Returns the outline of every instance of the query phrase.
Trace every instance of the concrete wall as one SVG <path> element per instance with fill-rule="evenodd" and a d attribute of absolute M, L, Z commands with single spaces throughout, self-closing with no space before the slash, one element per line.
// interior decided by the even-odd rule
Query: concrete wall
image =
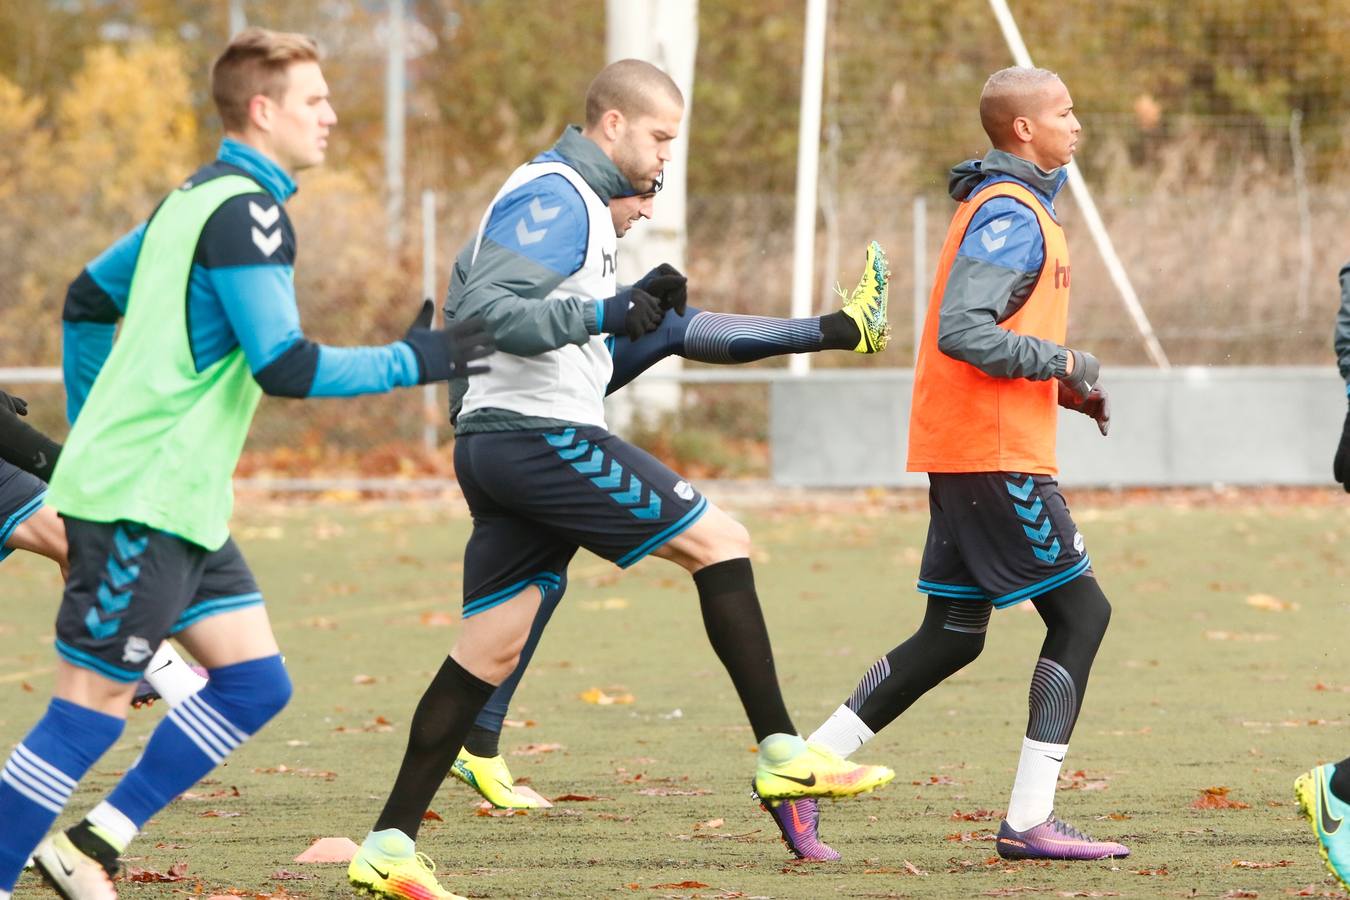
<path fill-rule="evenodd" d="M 1077 486 L 1257 484 L 1314 485 L 1331 483 L 1331 459 L 1346 411 L 1346 386 L 1332 367 L 1187 367 L 1165 372 L 1149 368 L 1112 368 L 1103 377 L 1112 402 L 1111 433 L 1103 439 L 1090 419 L 1061 409 L 1058 453 L 1063 484 Z M 795 486 L 927 486 L 925 475 L 904 472 L 913 370 L 817 371 L 807 379 L 774 380 L 771 390 L 772 473 L 776 483 Z"/>

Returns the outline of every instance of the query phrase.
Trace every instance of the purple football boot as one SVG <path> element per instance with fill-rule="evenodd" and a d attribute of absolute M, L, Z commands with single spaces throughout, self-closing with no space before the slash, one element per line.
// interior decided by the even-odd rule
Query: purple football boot
<path fill-rule="evenodd" d="M 1045 822 L 1021 832 L 1014 830 L 1006 820 L 1002 821 L 996 840 L 997 854 L 1004 859 L 1094 860 L 1127 857 L 1131 851 L 1125 845 L 1110 841 L 1098 841 L 1052 814 Z"/>
<path fill-rule="evenodd" d="M 762 809 L 770 814 L 780 830 L 782 839 L 788 848 L 797 858 L 807 861 L 836 861 L 842 857 L 837 851 L 821 842 L 817 833 L 819 814 L 817 801 L 813 798 L 803 798 L 780 801 L 775 806 L 755 796 Z"/>

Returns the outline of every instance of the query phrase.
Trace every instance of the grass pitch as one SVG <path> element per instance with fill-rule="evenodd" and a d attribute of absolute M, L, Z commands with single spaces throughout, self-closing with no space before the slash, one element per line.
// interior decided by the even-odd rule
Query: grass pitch
<path fill-rule="evenodd" d="M 1006 804 L 1026 717 L 1026 691 L 1044 628 L 1028 604 L 995 614 L 983 657 L 918 703 L 859 754 L 897 769 L 897 781 L 876 794 L 823 806 L 822 836 L 845 856 L 838 864 L 791 863 L 770 819 L 748 800 L 753 740 L 732 689 L 703 635 L 694 589 L 683 572 L 655 560 L 624 574 L 584 553 L 573 566 L 571 588 L 522 687 L 503 744 L 512 771 L 546 796 L 574 795 L 550 810 L 509 817 L 480 816 L 475 794 L 452 779 L 440 792 L 419 840 L 453 891 L 475 897 L 1216 897 L 1339 896 L 1292 801 L 1291 780 L 1314 763 L 1350 755 L 1350 668 L 1344 663 L 1350 594 L 1350 516 L 1336 500 L 1293 506 L 1280 496 L 1194 506 L 1163 496 L 1154 503 L 1095 501 L 1073 508 L 1114 613 L 1065 767 L 1057 811 L 1074 824 L 1134 848 L 1127 860 L 1097 863 L 1001 864 L 989 839 Z M 224 894 L 348 897 L 343 866 L 292 863 L 316 837 L 344 835 L 359 841 L 374 820 L 397 768 L 414 704 L 457 633 L 464 514 L 439 504 L 273 506 L 246 502 L 234 529 L 262 584 L 297 689 L 290 708 L 219 770 L 160 815 L 132 848 L 129 867 L 180 880 L 119 883 L 122 897 Z M 799 729 L 810 731 L 847 695 L 870 663 L 914 631 L 924 605 L 912 588 L 927 520 L 913 500 L 849 499 L 790 510 L 744 509 L 756 541 L 756 573 L 787 698 Z M 0 752 L 6 753 L 41 713 L 52 682 L 51 628 L 60 586 L 50 563 L 20 553 L 4 564 L 0 623 Z M 111 788 L 164 710 L 133 711 L 126 736 L 82 784 L 63 823 L 84 812 Z M 55 896 L 27 874 L 16 896 Z M 581 698 L 593 689 L 628 702 L 599 705 Z"/>

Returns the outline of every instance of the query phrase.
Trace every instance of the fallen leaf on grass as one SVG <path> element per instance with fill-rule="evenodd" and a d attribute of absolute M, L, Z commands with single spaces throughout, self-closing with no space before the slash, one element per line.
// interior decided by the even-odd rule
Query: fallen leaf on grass
<path fill-rule="evenodd" d="M 953 811 L 950 818 L 955 821 L 968 821 L 972 822 L 983 821 L 992 821 L 1003 818 L 1003 813 L 991 810 L 979 809 L 969 812 L 963 812 L 958 809 Z"/>
<path fill-rule="evenodd" d="M 981 892 L 981 896 L 999 897 L 1010 896 L 1025 893 L 1037 893 L 1042 892 L 1046 889 L 1041 888 L 1022 886 L 1016 887 L 1008 887 L 992 889 Z"/>
<path fill-rule="evenodd" d="M 689 880 L 676 883 L 666 883 L 651 885 L 650 889 L 654 890 L 663 889 L 700 889 L 709 887 L 710 885 L 701 882 Z"/>
<path fill-rule="evenodd" d="M 582 609 L 589 611 L 604 611 L 623 610 L 628 608 L 630 604 L 627 599 L 620 597 L 612 597 L 602 600 L 592 600 L 582 601 L 580 605 Z"/>
<path fill-rule="evenodd" d="M 563 745 L 559 743 L 530 743 L 511 751 L 511 755 L 516 756 L 533 756 L 542 754 L 555 752 L 564 749 Z"/>
<path fill-rule="evenodd" d="M 1240 898 L 1258 898 L 1259 894 L 1256 890 L 1234 889 L 1226 892 L 1220 895 L 1221 900 L 1240 900 Z"/>
<path fill-rule="evenodd" d="M 968 844 L 972 841 L 992 841 L 998 836 L 991 831 L 958 831 L 948 835 L 944 840 L 960 844 Z"/>
<path fill-rule="evenodd" d="M 592 688 L 578 695 L 584 702 L 596 705 L 625 705 L 634 703 L 636 698 L 630 693 L 624 692 L 611 695 L 598 688 Z"/>
<path fill-rule="evenodd" d="M 173 864 L 167 872 L 159 872 L 153 869 L 128 866 L 125 875 L 127 880 L 138 883 L 148 883 L 177 882 L 185 879 L 188 868 L 188 863 L 181 861 Z"/>
<path fill-rule="evenodd" d="M 1299 610 L 1299 604 L 1281 599 L 1267 594 L 1258 593 L 1247 596 L 1246 603 L 1251 607 L 1272 612 L 1295 611 Z"/>
<path fill-rule="evenodd" d="M 269 876 L 271 880 L 280 881 L 307 880 L 317 877 L 311 874 L 295 872 L 283 869 L 280 869 Z"/>
<path fill-rule="evenodd" d="M 524 816 L 528 815 L 528 809 L 501 809 L 494 807 L 486 800 L 477 807 L 475 815 L 482 817 L 503 817 Z"/>
<path fill-rule="evenodd" d="M 1110 821 L 1123 821 L 1130 820 L 1132 817 L 1128 814 L 1116 812 L 1095 816 L 1096 821 L 1112 820 Z"/>
<path fill-rule="evenodd" d="M 352 683 L 356 685 L 370 685 L 376 683 L 376 677 L 366 674 L 357 674 L 352 678 Z"/>
<path fill-rule="evenodd" d="M 422 818 L 425 821 L 443 821 L 443 817 L 433 810 L 429 809 L 423 813 Z"/>
<path fill-rule="evenodd" d="M 1249 804 L 1228 798 L 1229 788 L 1218 786 L 1203 789 L 1200 796 L 1190 803 L 1189 808 L 1199 810 L 1226 809 L 1246 809 L 1250 808 Z"/>
<path fill-rule="evenodd" d="M 1343 891 L 1320 888 L 1317 884 L 1311 883 L 1301 888 L 1285 888 L 1285 894 L 1298 897 L 1344 897 Z"/>
<path fill-rule="evenodd" d="M 1138 870 L 1135 874 L 1145 876 L 1165 876 L 1170 874 L 1168 869 L 1165 865 L 1156 869 L 1152 869 Z"/>
<path fill-rule="evenodd" d="M 202 794 L 191 792 L 185 792 L 179 795 L 180 799 L 196 801 L 197 800 L 240 797 L 241 793 L 237 787 L 233 786 L 227 789 L 222 789 Z"/>
<path fill-rule="evenodd" d="M 359 848 L 351 839 L 345 837 L 328 837 L 317 839 L 304 851 L 294 858 L 293 862 L 304 863 L 349 863 Z"/>
<path fill-rule="evenodd" d="M 721 828 L 725 823 L 725 818 L 714 818 L 701 822 L 695 823 L 693 827 L 695 830 L 704 829 L 714 829 Z"/>
<path fill-rule="evenodd" d="M 1232 632 L 1220 630 L 1210 630 L 1205 632 L 1206 639 L 1214 641 L 1258 642 L 1267 642 L 1279 640 L 1278 635 L 1265 633 L 1252 633 Z"/>
<path fill-rule="evenodd" d="M 1095 898 L 1120 896 L 1119 892 L 1113 891 L 1060 891 L 1057 896 L 1067 898 L 1082 897 Z"/>
<path fill-rule="evenodd" d="M 701 796 L 711 794 L 711 790 L 702 788 L 682 789 L 658 787 L 647 788 L 637 791 L 638 795 L 663 797 L 668 796 Z"/>
<path fill-rule="evenodd" d="M 523 720 L 504 719 L 503 722 L 504 727 L 511 728 L 520 728 L 524 727 L 528 728 L 535 727 L 537 724 L 535 720 Z"/>
<path fill-rule="evenodd" d="M 1067 775 L 1061 774 L 1058 781 L 1058 788 L 1062 790 L 1071 790 L 1094 791 L 1107 789 L 1109 780 L 1104 777 L 1089 777 L 1084 770 L 1077 770 Z"/>
<path fill-rule="evenodd" d="M 552 802 L 585 802 L 604 801 L 611 800 L 612 798 L 597 796 L 599 795 L 585 795 L 569 793 L 554 797 Z"/>
<path fill-rule="evenodd" d="M 228 818 L 239 817 L 243 815 L 241 812 L 234 811 L 212 810 L 207 810 L 199 813 L 199 817 L 222 818 Z"/>
<path fill-rule="evenodd" d="M 329 770 L 316 770 L 303 767 L 299 768 L 293 768 L 282 764 L 271 768 L 254 768 L 254 774 L 272 774 L 295 775 L 302 777 L 319 778 L 329 782 L 337 778 L 337 773 Z"/>
<path fill-rule="evenodd" d="M 1232 867 L 1247 869 L 1267 869 L 1288 867 L 1294 865 L 1294 862 L 1289 860 L 1281 860 L 1274 862 L 1257 862 L 1242 860 L 1232 860 Z"/>
<path fill-rule="evenodd" d="M 623 822 L 629 822 L 633 821 L 633 817 L 628 815 L 623 815 L 607 812 L 602 812 L 597 814 L 597 818 L 608 820 Z"/>
<path fill-rule="evenodd" d="M 951 775 L 929 775 L 927 781 L 911 781 L 910 784 L 920 785 L 924 787 L 936 784 L 959 784 Z"/>

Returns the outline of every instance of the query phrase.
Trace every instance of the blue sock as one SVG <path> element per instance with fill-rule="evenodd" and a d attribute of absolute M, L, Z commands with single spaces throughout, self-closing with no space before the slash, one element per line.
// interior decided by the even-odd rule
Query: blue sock
<path fill-rule="evenodd" d="M 117 741 L 125 725 L 123 720 L 53 697 L 44 716 L 15 749 L 0 774 L 0 821 L 5 825 L 0 831 L 0 890 L 12 891 L 26 861 L 61 812 L 79 781 L 93 764 Z"/>
<path fill-rule="evenodd" d="M 108 804 L 128 818 L 140 830 L 149 819 L 221 763 L 230 752 L 250 737 L 285 706 L 291 695 L 291 683 L 279 655 L 209 670 L 207 686 L 171 711 L 154 730 L 141 757 L 108 797 Z"/>

